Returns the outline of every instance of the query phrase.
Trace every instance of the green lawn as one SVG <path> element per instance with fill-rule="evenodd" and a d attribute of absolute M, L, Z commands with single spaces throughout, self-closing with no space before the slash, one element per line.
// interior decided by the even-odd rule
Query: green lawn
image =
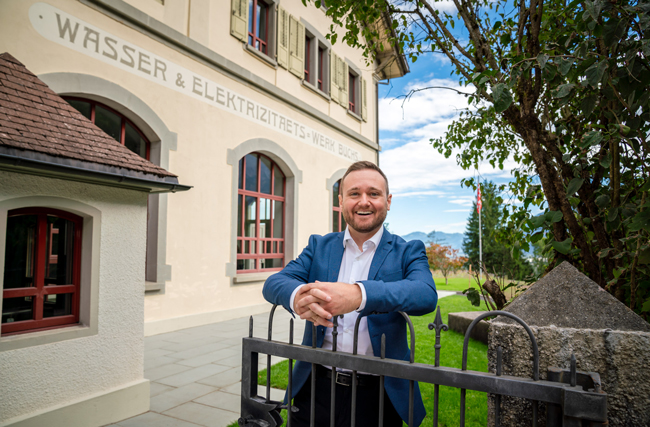
<path fill-rule="evenodd" d="M 415 362 L 420 363 L 427 363 L 433 365 L 435 360 L 435 331 L 428 330 L 428 324 L 435 320 L 435 312 L 425 316 L 412 317 L 416 336 Z M 460 389 L 447 387 L 440 387 L 439 414 L 439 426 L 455 426 L 459 424 Z M 450 330 L 441 334 L 441 366 L 461 368 L 462 362 L 462 354 L 463 336 Z M 486 394 L 467 390 L 466 401 L 466 426 L 487 426 L 487 399 Z M 468 370 L 487 372 L 487 345 L 470 339 L 468 355 Z M 465 296 L 448 296 L 439 301 L 443 322 L 447 323 L 447 317 L 449 312 L 476 311 L 481 309 L 471 305 Z M 284 361 L 271 367 L 271 385 L 275 388 L 286 389 L 288 361 Z M 432 418 L 434 390 L 434 385 L 421 383 L 420 385 L 427 414 L 422 426 L 432 426 Z M 266 369 L 259 373 L 259 384 L 266 385 Z M 450 288 L 453 283 L 450 279 Z"/>
<path fill-rule="evenodd" d="M 446 286 L 444 277 L 434 277 L 435 284 L 437 290 L 452 291 L 463 291 L 469 287 L 469 279 L 466 277 L 450 277 Z M 477 287 L 476 281 L 473 277 L 471 281 L 471 286 Z"/>

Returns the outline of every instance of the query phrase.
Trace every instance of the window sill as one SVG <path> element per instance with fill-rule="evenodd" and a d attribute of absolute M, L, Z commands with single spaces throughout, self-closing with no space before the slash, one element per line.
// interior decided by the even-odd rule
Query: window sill
<path fill-rule="evenodd" d="M 360 122 L 363 122 L 363 120 L 361 116 L 360 116 L 356 113 L 348 109 L 347 110 L 347 114 L 354 118 Z"/>
<path fill-rule="evenodd" d="M 165 289 L 165 284 L 163 283 L 151 282 L 146 281 L 145 284 L 145 294 L 149 294 L 164 293 Z"/>
<path fill-rule="evenodd" d="M 97 334 L 97 327 L 92 327 L 78 324 L 76 325 L 64 326 L 52 329 L 32 332 L 28 332 L 4 337 L 0 337 L 0 352 L 47 344 L 73 339 L 91 336 Z"/>
<path fill-rule="evenodd" d="M 301 82 L 303 86 L 304 87 L 319 95 L 328 101 L 328 102 L 331 101 L 331 97 L 327 94 L 319 89 L 308 81 L 303 79 Z"/>
<path fill-rule="evenodd" d="M 275 69 L 278 69 L 278 64 L 275 60 L 263 53 L 253 47 L 247 43 L 243 42 L 242 41 L 242 45 L 245 51 L 246 51 L 267 65 Z"/>
<path fill-rule="evenodd" d="M 257 282 L 263 282 L 269 277 L 273 274 L 277 272 L 276 270 L 271 272 L 255 273 L 238 273 L 233 279 L 233 283 L 236 284 L 248 283 Z"/>

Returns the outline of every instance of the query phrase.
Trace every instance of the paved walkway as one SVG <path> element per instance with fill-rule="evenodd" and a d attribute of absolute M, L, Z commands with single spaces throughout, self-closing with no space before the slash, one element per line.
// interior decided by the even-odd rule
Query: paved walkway
<path fill-rule="evenodd" d="M 132 418 L 121 421 L 107 427 L 226 427 L 238 419 L 240 407 L 241 373 L 241 349 L 242 337 L 248 336 L 250 318 L 246 317 L 153 336 L 145 338 L 145 350 L 144 377 L 150 380 L 150 411 Z M 288 342 L 290 316 L 283 308 L 276 311 L 273 329 L 273 340 Z M 254 316 L 254 337 L 267 337 L 268 314 Z M 305 321 L 295 319 L 294 339 L 301 339 Z M 285 392 L 273 389 L 271 395 L 274 400 L 282 400 Z M 260 357 L 259 370 L 266 368 L 266 357 Z M 440 299 L 456 292 L 438 291 Z M 265 388 L 260 385 L 258 395 L 265 395 Z M 280 361 L 273 358 L 272 363 Z"/>

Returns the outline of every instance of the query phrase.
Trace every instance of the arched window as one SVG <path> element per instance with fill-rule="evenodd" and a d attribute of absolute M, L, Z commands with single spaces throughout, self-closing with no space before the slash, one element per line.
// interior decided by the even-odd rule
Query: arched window
<path fill-rule="evenodd" d="M 2 335 L 79 323 L 79 307 L 82 229 L 83 219 L 76 215 L 61 210 L 45 208 L 23 208 L 9 211 L 7 220 L 2 309 Z"/>
<path fill-rule="evenodd" d="M 132 151 L 145 159 L 150 160 L 150 143 L 140 130 L 126 117 L 105 105 L 95 101 L 81 98 L 71 97 L 63 97 L 68 103 L 110 136 Z"/>
<path fill-rule="evenodd" d="M 335 182 L 332 188 L 332 193 L 333 197 L 332 204 L 333 213 L 332 230 L 334 232 L 339 232 L 345 230 L 346 224 L 342 214 L 342 209 L 339 203 L 339 195 L 340 179 Z"/>
<path fill-rule="evenodd" d="M 254 272 L 278 270 L 284 266 L 285 240 L 284 220 L 285 216 L 285 176 L 278 166 L 268 157 L 262 154 L 252 153 L 243 157 L 239 162 L 238 203 L 237 242 L 237 272 Z"/>

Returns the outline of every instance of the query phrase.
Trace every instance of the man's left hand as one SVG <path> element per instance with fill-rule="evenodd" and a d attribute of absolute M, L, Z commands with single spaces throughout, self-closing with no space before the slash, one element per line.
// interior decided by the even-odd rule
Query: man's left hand
<path fill-rule="evenodd" d="M 314 300 L 318 300 L 318 305 L 327 312 L 334 316 L 348 313 L 358 309 L 362 301 L 362 293 L 360 287 L 356 284 L 351 284 L 339 282 L 316 282 L 309 285 L 311 289 L 305 293 L 305 299 L 311 296 Z M 310 319 L 313 317 L 314 313 L 309 313 L 303 318 Z"/>

